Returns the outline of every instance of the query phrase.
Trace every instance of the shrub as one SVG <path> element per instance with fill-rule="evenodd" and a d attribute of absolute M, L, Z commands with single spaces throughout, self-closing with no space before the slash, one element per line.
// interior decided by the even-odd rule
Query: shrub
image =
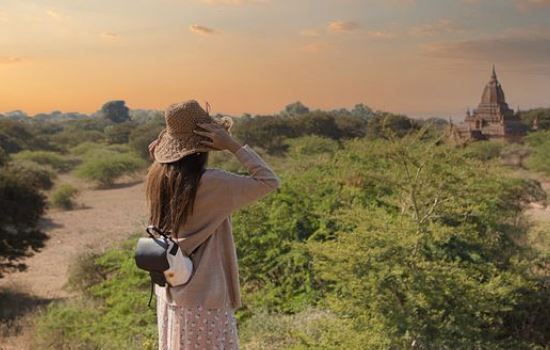
<path fill-rule="evenodd" d="M 331 154 L 337 151 L 339 147 L 338 142 L 332 139 L 315 135 L 309 135 L 298 138 L 290 139 L 286 141 L 289 146 L 289 151 L 290 156 L 297 157 L 304 155 L 313 155 L 327 153 Z"/>
<path fill-rule="evenodd" d="M 99 256 L 90 254 L 76 264 L 84 264 L 80 267 L 72 269 L 69 279 L 77 289 L 86 288 L 86 292 L 81 298 L 64 302 L 51 303 L 36 321 L 37 328 L 33 340 L 35 349 L 96 349 L 100 350 L 133 349 L 153 350 L 157 348 L 157 339 L 156 318 L 154 309 L 146 308 L 149 294 L 149 281 L 146 273 L 136 267 L 133 255 L 136 239 L 131 239 L 119 248 L 113 249 Z M 102 275 L 98 275 L 95 271 L 100 271 Z"/>
<path fill-rule="evenodd" d="M 496 141 L 482 141 L 474 142 L 468 145 L 465 150 L 465 156 L 469 158 L 476 159 L 482 161 L 487 161 L 499 158 L 504 149 L 508 145 L 503 141 Z"/>
<path fill-rule="evenodd" d="M 73 186 L 69 184 L 64 184 L 60 186 L 53 192 L 51 201 L 54 206 L 67 210 L 74 208 L 75 204 L 74 200 L 79 193 L 78 189 Z"/>
<path fill-rule="evenodd" d="M 26 182 L 29 181 L 19 172 L 12 171 L 12 169 L 0 169 L 0 277 L 2 277 L 3 273 L 10 270 L 21 270 L 25 268 L 25 264 L 20 261 L 42 247 L 43 243 L 47 236 L 37 228 L 39 218 L 44 213 L 46 201 L 44 196 L 34 184 Z"/>
<path fill-rule="evenodd" d="M 144 167 L 145 165 L 143 160 L 133 153 L 117 153 L 110 151 L 103 151 L 99 150 L 97 151 L 87 153 L 82 163 L 76 169 L 76 175 L 85 179 L 96 182 L 102 186 L 110 186 L 119 178 L 124 175 L 129 175 Z"/>
<path fill-rule="evenodd" d="M 51 167 L 38 164 L 32 161 L 18 161 L 9 163 L 5 170 L 20 178 L 23 182 L 40 190 L 50 190 L 53 186 L 53 180 L 58 176 Z"/>
<path fill-rule="evenodd" d="M 148 122 L 144 124 L 138 126 L 132 130 L 129 136 L 129 145 L 142 159 L 146 160 L 150 159 L 148 151 L 148 146 L 151 142 L 157 138 L 164 126 L 158 121 L 154 122 Z"/>
<path fill-rule="evenodd" d="M 47 165 L 58 171 L 67 171 L 71 169 L 74 165 L 74 161 L 68 160 L 58 153 L 45 151 L 22 151 L 13 155 L 13 161 L 23 161 L 28 160 L 43 165 Z"/>
<path fill-rule="evenodd" d="M 530 169 L 550 175 L 550 157 L 548 156 L 550 153 L 550 131 L 542 131 L 528 135 L 525 139 L 527 143 L 532 150 L 532 152 L 526 163 L 527 167 Z"/>

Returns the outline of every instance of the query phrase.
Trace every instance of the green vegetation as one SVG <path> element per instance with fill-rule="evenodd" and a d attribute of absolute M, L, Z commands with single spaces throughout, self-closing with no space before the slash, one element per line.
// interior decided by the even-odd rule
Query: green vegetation
<path fill-rule="evenodd" d="M 130 240 L 119 249 L 114 249 L 99 257 L 95 255 L 88 255 L 81 258 L 77 268 L 72 268 L 69 286 L 80 291 L 82 295 L 81 299 L 50 304 L 47 309 L 37 320 L 37 327 L 33 348 L 62 350 L 85 349 L 109 350 L 122 349 L 156 349 L 156 317 L 153 309 L 146 309 L 149 290 L 149 282 L 135 266 L 133 255 L 135 240 Z"/>
<path fill-rule="evenodd" d="M 44 212 L 46 204 L 45 196 L 40 191 L 41 180 L 37 180 L 33 174 L 23 173 L 13 168 L 1 168 L 0 173 L 0 278 L 6 272 L 16 270 L 22 270 L 26 267 L 20 260 L 42 247 L 47 236 L 37 228 L 38 220 Z"/>
<path fill-rule="evenodd" d="M 67 159 L 58 153 L 45 151 L 30 151 L 26 150 L 18 153 L 13 156 L 13 160 L 16 162 L 21 161 L 29 161 L 34 162 L 41 165 L 47 165 L 60 172 L 64 172 L 70 170 L 75 164 L 74 160 Z"/>
<path fill-rule="evenodd" d="M 89 151 L 84 154 L 82 163 L 75 169 L 75 174 L 80 177 L 94 182 L 104 187 L 112 185 L 117 179 L 124 175 L 130 175 L 143 168 L 145 164 L 143 160 L 132 152 L 120 152 L 120 150 L 104 148 L 105 149 L 94 149 Z"/>
<path fill-rule="evenodd" d="M 550 176 L 550 131 L 542 131 L 540 132 L 532 133 L 526 137 L 526 141 L 533 151 L 532 154 L 527 161 L 527 167 L 535 171 L 540 172 Z"/>
<path fill-rule="evenodd" d="M 546 200 L 539 182 L 514 178 L 502 162 L 550 175 L 550 135 L 547 130 L 529 134 L 523 145 L 500 142 L 476 142 L 464 148 L 454 148 L 440 137 L 447 123 L 439 119 L 420 121 L 358 105 L 353 110 L 313 111 L 299 102 L 289 105 L 279 116 L 244 116 L 236 120 L 233 132 L 239 140 L 252 146 L 271 163 L 283 180 L 280 190 L 233 215 L 233 231 L 238 251 L 244 307 L 238 313 L 241 341 L 245 349 L 544 349 L 550 342 L 550 287 L 548 283 L 548 227 L 530 223 L 523 213 L 530 202 Z M 121 102 L 106 104 L 95 118 L 73 118 L 66 121 L 0 121 L 0 209 L 0 271 L 23 267 L 19 260 L 33 248 L 37 249 L 45 238 L 35 227 L 46 200 L 41 191 L 52 186 L 55 172 L 66 171 L 78 160 L 75 174 L 106 187 L 121 177 L 146 167 L 147 146 L 164 127 L 161 115 L 152 111 L 129 112 Z M 86 254 L 72 267 L 68 285 L 81 295 L 76 300 L 52 303 L 38 318 L 34 349 L 156 349 L 156 322 L 154 310 L 146 307 L 149 290 L 147 275 L 136 268 L 132 256 L 135 238 L 120 247 L 101 254 Z M 211 153 L 210 166 L 220 166 L 232 171 L 242 170 L 233 157 L 221 152 Z M 61 185 L 51 196 L 60 206 L 70 205 L 76 189 Z"/>
<path fill-rule="evenodd" d="M 244 306 L 238 313 L 243 347 L 250 349 L 366 349 L 395 348 L 534 349 L 548 344 L 550 292 L 540 267 L 547 259 L 540 252 L 521 244 L 530 234 L 531 227 L 521 213 L 529 201 L 544 199 L 545 195 L 537 183 L 512 178 L 496 163 L 463 156 L 463 151 L 446 145 L 419 132 L 402 138 L 371 141 L 367 139 L 348 140 L 337 148 L 322 138 L 309 136 L 290 140 L 287 152 L 296 156 L 284 159 L 276 169 L 284 181 L 279 191 L 234 215 L 233 224 L 238 250 Z M 85 292 L 83 302 L 53 305 L 39 322 L 40 339 L 67 339 L 54 345 L 71 349 L 70 344 L 89 344 L 91 348 L 115 348 L 125 341 L 132 343 L 138 334 L 151 336 L 138 338 L 139 343 L 155 344 L 155 315 L 146 310 L 147 277 L 134 269 L 130 243 L 122 250 L 115 250 L 82 264 L 75 279 Z M 83 315 L 95 321 L 84 322 L 77 315 Z"/>
<path fill-rule="evenodd" d="M 550 130 L 550 108 L 537 108 L 525 112 L 521 112 L 520 116 L 523 122 L 530 127 L 532 127 L 536 119 L 538 122 L 538 130 Z"/>
<path fill-rule="evenodd" d="M 68 210 L 72 209 L 76 206 L 74 201 L 77 196 L 79 192 L 77 188 L 69 184 L 63 184 L 58 187 L 53 193 L 51 199 L 52 204 L 56 207 Z"/>

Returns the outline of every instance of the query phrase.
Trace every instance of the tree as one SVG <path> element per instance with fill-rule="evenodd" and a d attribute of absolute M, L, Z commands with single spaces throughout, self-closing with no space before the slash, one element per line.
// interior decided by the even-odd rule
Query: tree
<path fill-rule="evenodd" d="M 299 101 L 297 101 L 286 106 L 282 114 L 285 115 L 291 116 L 295 115 L 299 115 L 308 113 L 310 111 L 308 107 L 307 107 Z"/>
<path fill-rule="evenodd" d="M 29 182 L 28 174 L 13 171 L 4 167 L 0 172 L 0 278 L 6 271 L 17 270 L 24 270 L 26 266 L 20 261 L 42 247 L 47 236 L 37 228 L 38 220 L 45 210 L 46 198 L 33 183 Z"/>
<path fill-rule="evenodd" d="M 536 120 L 538 124 L 538 130 L 550 130 L 550 108 L 536 108 L 520 113 L 520 117 L 523 122 L 530 127 L 534 126 Z"/>
<path fill-rule="evenodd" d="M 367 135 L 371 138 L 387 137 L 390 133 L 396 136 L 401 137 L 413 130 L 419 129 L 418 128 L 417 124 L 411 119 L 403 115 L 399 115 L 390 113 L 380 113 L 370 120 L 368 126 Z"/>
<path fill-rule="evenodd" d="M 105 103 L 101 108 L 98 114 L 101 118 L 107 119 L 115 123 L 120 123 L 125 122 L 130 120 L 129 108 L 125 105 L 125 101 L 121 100 L 110 101 Z"/>

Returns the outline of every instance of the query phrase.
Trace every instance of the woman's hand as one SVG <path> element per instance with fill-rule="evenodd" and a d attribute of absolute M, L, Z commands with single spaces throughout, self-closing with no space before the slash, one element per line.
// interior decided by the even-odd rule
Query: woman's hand
<path fill-rule="evenodd" d="M 238 150 L 241 146 L 228 132 L 224 127 L 218 124 L 214 123 L 201 123 L 197 124 L 203 130 L 195 129 L 193 133 L 206 137 L 210 139 L 210 141 L 205 140 L 201 140 L 200 143 L 215 150 L 224 150 L 226 149 L 234 153 Z"/>

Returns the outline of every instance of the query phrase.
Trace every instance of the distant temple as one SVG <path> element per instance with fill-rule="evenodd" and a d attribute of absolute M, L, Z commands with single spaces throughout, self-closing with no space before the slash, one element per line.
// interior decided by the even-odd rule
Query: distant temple
<path fill-rule="evenodd" d="M 491 139 L 506 139 L 512 141 L 519 141 L 526 133 L 528 128 L 522 123 L 519 117 L 519 110 L 515 113 L 506 103 L 503 89 L 497 78 L 494 66 L 490 80 L 485 87 L 479 105 L 472 113 L 468 110 L 463 124 L 455 125 L 451 124 L 452 135 L 462 141 L 486 140 Z"/>

